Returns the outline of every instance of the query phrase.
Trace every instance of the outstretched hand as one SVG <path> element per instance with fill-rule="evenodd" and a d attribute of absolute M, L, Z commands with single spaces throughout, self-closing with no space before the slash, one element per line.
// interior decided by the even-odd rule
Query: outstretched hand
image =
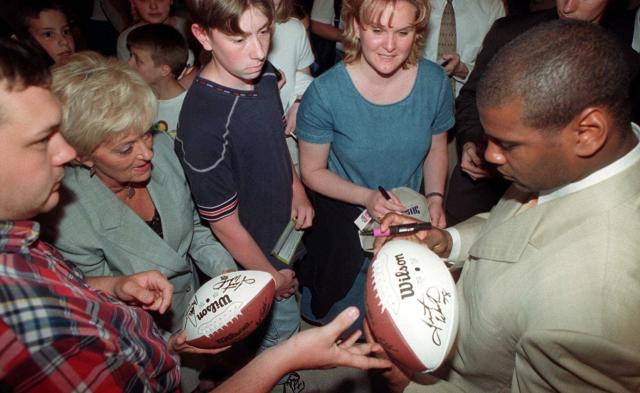
<path fill-rule="evenodd" d="M 352 367 L 361 369 L 380 368 L 389 368 L 392 364 L 388 360 L 374 357 L 368 355 L 382 351 L 381 345 L 374 343 L 355 344 L 361 335 L 361 331 L 356 331 L 349 337 L 341 342 L 337 341 L 342 332 L 357 320 L 360 311 L 355 307 L 349 307 L 338 315 L 332 322 L 324 326 L 303 331 L 295 335 L 283 344 L 288 352 L 296 354 L 291 360 L 292 365 L 291 370 L 304 369 L 330 368 L 340 366 Z"/>

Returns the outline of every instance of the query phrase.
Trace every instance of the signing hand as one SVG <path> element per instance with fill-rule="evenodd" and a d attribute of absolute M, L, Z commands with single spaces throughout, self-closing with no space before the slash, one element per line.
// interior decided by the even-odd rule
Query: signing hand
<path fill-rule="evenodd" d="M 432 229 L 419 231 L 409 234 L 386 237 L 380 237 L 375 239 L 374 244 L 374 253 L 376 254 L 383 245 L 388 241 L 394 239 L 406 239 L 415 241 L 424 244 L 440 257 L 448 257 L 451 250 L 452 244 L 451 235 L 445 230 L 434 227 Z M 397 225 L 421 222 L 413 218 L 395 213 L 390 213 L 385 216 L 380 225 L 380 231 L 386 231 L 392 225 Z"/>
<path fill-rule="evenodd" d="M 489 172 L 483 168 L 484 161 L 482 157 L 483 153 L 478 145 L 473 142 L 467 142 L 463 145 L 460 169 L 466 173 L 474 180 L 485 178 L 489 176 Z"/>

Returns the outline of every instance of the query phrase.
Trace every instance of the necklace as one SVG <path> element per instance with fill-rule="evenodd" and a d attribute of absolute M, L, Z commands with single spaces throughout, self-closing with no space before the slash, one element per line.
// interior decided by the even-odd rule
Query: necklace
<path fill-rule="evenodd" d="M 126 189 L 127 198 L 130 199 L 135 195 L 136 191 L 134 187 L 130 184 L 129 184 L 125 187 Z"/>

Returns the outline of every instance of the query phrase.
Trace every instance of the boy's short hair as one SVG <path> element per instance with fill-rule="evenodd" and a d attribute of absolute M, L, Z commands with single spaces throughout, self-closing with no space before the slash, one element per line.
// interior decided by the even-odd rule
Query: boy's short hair
<path fill-rule="evenodd" d="M 80 157 L 87 157 L 102 143 L 108 139 L 122 133 L 136 131 L 141 134 L 149 130 L 157 112 L 157 100 L 148 83 L 144 81 L 136 70 L 114 58 L 107 58 L 97 53 L 88 51 L 74 54 L 64 64 L 54 67 L 53 72 L 52 92 L 60 101 L 62 105 L 63 119 L 60 131 L 69 144 L 77 151 Z"/>
<path fill-rule="evenodd" d="M 23 0 L 15 4 L 15 17 L 7 20 L 12 27 L 15 34 L 20 38 L 26 37 L 29 33 L 30 23 L 30 19 L 37 19 L 42 11 L 53 10 L 63 13 L 67 18 L 69 23 L 73 22 L 71 21 L 69 10 L 60 0 Z"/>
<path fill-rule="evenodd" d="M 275 13 L 272 0 L 184 0 L 187 8 L 194 23 L 206 29 L 216 29 L 230 35 L 239 35 L 244 33 L 239 26 L 239 20 L 242 14 L 248 9 L 253 7 L 260 11 L 267 17 L 269 24 L 273 23 Z"/>
<path fill-rule="evenodd" d="M 188 59 L 188 46 L 183 36 L 174 27 L 164 24 L 145 24 L 134 29 L 127 35 L 127 48 L 135 47 L 149 50 L 155 66 L 168 65 L 171 69 L 172 75 L 176 78 L 180 75 L 187 63 Z"/>

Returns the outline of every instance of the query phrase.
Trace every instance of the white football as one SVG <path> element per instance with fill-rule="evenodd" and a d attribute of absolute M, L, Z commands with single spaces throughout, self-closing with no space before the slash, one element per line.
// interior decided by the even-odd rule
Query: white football
<path fill-rule="evenodd" d="M 261 271 L 250 271 L 246 270 L 227 273 L 214 277 L 208 281 L 196 291 L 189 304 L 184 319 L 184 328 L 187 334 L 187 343 L 193 346 L 201 348 L 218 348 L 230 345 L 243 339 L 257 328 L 268 314 L 274 299 L 275 291 L 275 281 L 269 273 Z"/>
<path fill-rule="evenodd" d="M 375 340 L 380 343 L 392 360 L 410 370 L 422 372 L 430 372 L 438 368 L 446 358 L 453 345 L 457 333 L 458 311 L 456 288 L 452 277 L 443 261 L 434 253 L 425 246 L 409 240 L 393 240 L 383 245 L 368 271 L 366 294 L 366 311 L 368 323 Z"/>

